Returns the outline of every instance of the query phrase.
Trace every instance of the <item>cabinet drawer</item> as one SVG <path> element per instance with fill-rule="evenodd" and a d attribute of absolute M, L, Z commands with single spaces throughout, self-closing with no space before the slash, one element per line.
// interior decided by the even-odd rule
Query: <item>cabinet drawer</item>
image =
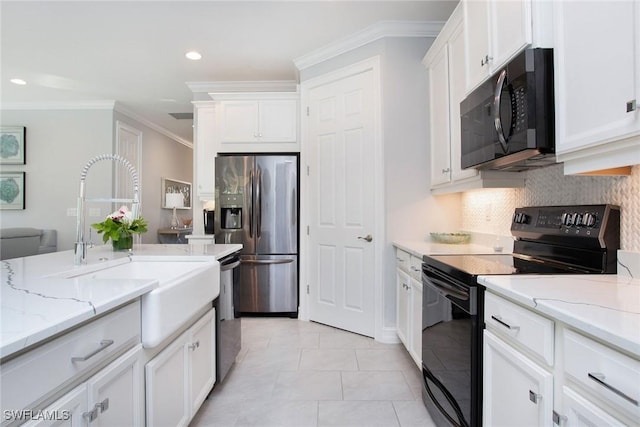
<path fill-rule="evenodd" d="M 3 364 L 0 376 L 3 408 L 15 410 L 32 408 L 40 404 L 62 388 L 98 367 L 104 365 L 109 360 L 140 341 L 141 330 L 140 323 L 140 302 L 135 302 L 76 329 Z"/>
<path fill-rule="evenodd" d="M 396 263 L 397 267 L 408 272 L 409 272 L 410 260 L 411 257 L 409 253 L 400 249 L 396 249 Z"/>
<path fill-rule="evenodd" d="M 579 383 L 606 401 L 625 411 L 636 419 L 640 419 L 640 361 L 631 358 L 584 336 L 566 329 L 563 336 L 564 354 L 564 364 L 566 373 Z"/>
<path fill-rule="evenodd" d="M 554 363 L 554 322 L 531 311 L 488 292 L 485 295 L 485 323 L 487 327 L 501 334 L 506 339 L 517 343 L 541 358 L 551 367 Z"/>
<path fill-rule="evenodd" d="M 419 258 L 411 255 L 410 259 L 409 268 L 410 275 L 417 280 L 421 282 L 422 278 L 421 274 L 422 272 L 422 259 Z"/>

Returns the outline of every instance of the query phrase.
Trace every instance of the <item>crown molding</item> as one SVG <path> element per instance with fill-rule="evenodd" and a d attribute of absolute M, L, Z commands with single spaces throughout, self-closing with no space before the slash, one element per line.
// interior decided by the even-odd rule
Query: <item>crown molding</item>
<path fill-rule="evenodd" d="M 445 23 L 441 21 L 381 21 L 370 26 L 348 37 L 338 40 L 305 55 L 294 59 L 294 66 L 300 71 L 375 41 L 387 37 L 411 37 L 434 38 L 438 35 Z"/>
<path fill-rule="evenodd" d="M 164 128 L 158 125 L 139 115 L 128 109 L 121 104 L 116 101 L 114 110 L 132 119 L 137 121 L 154 130 L 170 138 L 176 142 L 193 149 L 193 142 L 188 141 Z"/>
<path fill-rule="evenodd" d="M 186 82 L 186 84 L 193 93 L 222 93 L 245 92 L 298 92 L 298 85 L 296 81 L 288 80 L 275 80 L 273 81 L 222 81 L 200 82 Z"/>
<path fill-rule="evenodd" d="M 113 100 L 97 100 L 95 101 L 67 101 L 45 102 L 28 102 L 6 103 L 0 104 L 0 110 L 103 110 L 113 110 L 117 101 Z"/>

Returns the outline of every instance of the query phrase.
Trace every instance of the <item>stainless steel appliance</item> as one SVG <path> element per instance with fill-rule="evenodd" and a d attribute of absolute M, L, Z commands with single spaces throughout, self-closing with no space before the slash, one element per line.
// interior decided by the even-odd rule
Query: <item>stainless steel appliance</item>
<path fill-rule="evenodd" d="M 482 422 L 482 351 L 484 321 L 484 289 L 476 280 L 479 275 L 535 274 L 567 274 L 616 273 L 617 251 L 620 245 L 620 208 L 610 205 L 587 205 L 517 208 L 513 216 L 511 231 L 515 238 L 513 254 L 424 256 L 422 269 L 423 289 L 423 322 L 422 345 L 423 401 L 437 425 L 468 426 L 480 426 Z"/>
<path fill-rule="evenodd" d="M 216 383 L 219 384 L 223 381 L 234 362 L 241 348 L 241 319 L 236 317 L 234 313 L 233 291 L 239 279 L 238 270 L 240 263 L 238 252 L 227 256 L 220 260 L 220 295 L 214 302 L 217 317 L 216 328 Z"/>
<path fill-rule="evenodd" d="M 461 135 L 461 168 L 476 167 L 482 169 L 498 169 L 508 171 L 520 171 L 555 163 L 553 59 L 553 49 L 542 49 L 538 48 L 525 50 L 492 77 L 467 96 L 460 105 Z"/>
<path fill-rule="evenodd" d="M 243 245 L 240 257 L 238 285 L 234 288 L 234 307 L 236 316 L 255 314 L 279 314 L 297 317 L 298 297 L 298 155 L 221 155 L 215 159 L 215 186 L 216 190 L 215 239 L 217 243 L 239 243 Z"/>

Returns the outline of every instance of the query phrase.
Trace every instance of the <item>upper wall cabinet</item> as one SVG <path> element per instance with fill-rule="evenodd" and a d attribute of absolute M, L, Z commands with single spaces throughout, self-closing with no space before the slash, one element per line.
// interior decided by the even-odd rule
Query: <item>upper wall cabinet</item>
<path fill-rule="evenodd" d="M 475 188 L 524 186 L 523 176 L 519 174 L 489 171 L 479 171 L 473 168 L 461 169 L 461 144 L 460 103 L 465 97 L 465 28 L 463 24 L 462 10 L 459 4 L 427 53 L 423 61 L 428 73 L 429 95 L 429 115 L 430 143 L 431 189 L 433 194 L 457 192 Z"/>
<path fill-rule="evenodd" d="M 510 1 L 496 0 L 463 0 L 464 18 L 466 37 L 466 56 L 467 60 L 466 87 L 467 94 L 527 46 L 540 47 L 550 47 L 552 42 L 552 2 L 544 0 L 514 0 Z"/>
<path fill-rule="evenodd" d="M 298 93 L 276 93 L 254 94 L 243 93 L 241 94 L 225 94 L 213 95 L 214 100 L 219 101 L 217 111 L 219 127 L 216 140 L 218 152 L 278 152 L 287 151 L 292 152 L 299 151 L 298 134 Z"/>
<path fill-rule="evenodd" d="M 640 4 L 636 1 L 588 1 L 578 2 L 560 1 L 554 2 L 555 35 L 554 58 L 556 102 L 556 150 L 558 160 L 565 162 L 565 174 L 588 172 L 640 163 L 640 113 L 637 105 L 640 99 Z"/>

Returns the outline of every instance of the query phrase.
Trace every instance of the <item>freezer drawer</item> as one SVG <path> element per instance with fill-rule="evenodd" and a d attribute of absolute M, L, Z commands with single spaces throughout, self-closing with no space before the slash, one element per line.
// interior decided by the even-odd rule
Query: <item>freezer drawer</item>
<path fill-rule="evenodd" d="M 234 288 L 234 306 L 236 316 L 247 314 L 284 313 L 297 317 L 298 295 L 298 255 L 242 255 L 239 270 L 238 286 Z"/>

